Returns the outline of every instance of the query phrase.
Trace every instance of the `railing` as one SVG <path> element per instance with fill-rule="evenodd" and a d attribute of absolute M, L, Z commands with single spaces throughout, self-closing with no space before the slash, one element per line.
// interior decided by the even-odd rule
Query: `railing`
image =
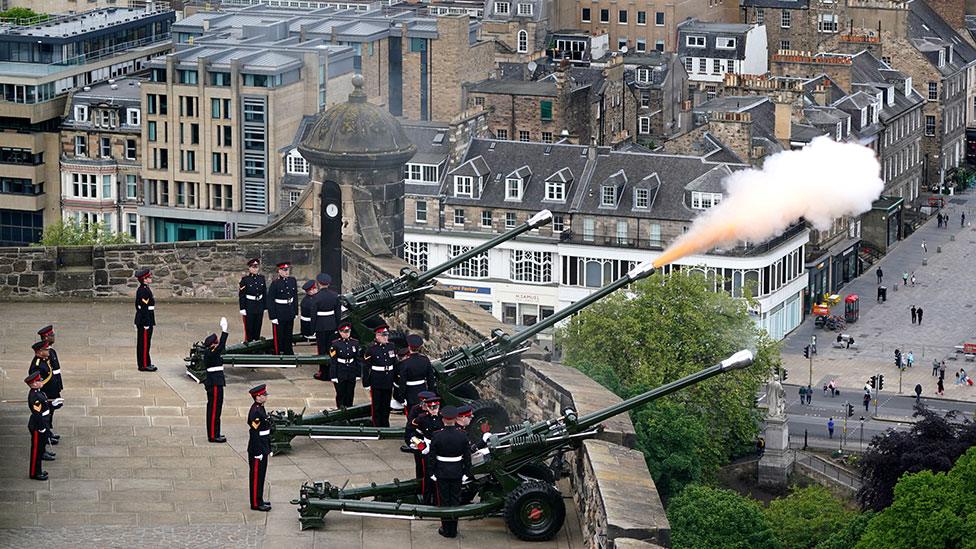
<path fill-rule="evenodd" d="M 560 234 L 559 242 L 612 247 L 622 247 L 655 250 L 663 250 L 665 243 L 661 240 L 657 240 L 616 236 L 591 235 L 579 234 L 568 229 Z"/>
<path fill-rule="evenodd" d="M 167 32 L 152 36 L 119 44 L 90 53 L 80 55 L 51 64 L 57 66 L 64 66 L 81 65 L 99 60 L 120 53 L 124 53 L 131 49 L 164 42 L 169 42 L 171 38 L 171 33 Z"/>
<path fill-rule="evenodd" d="M 783 234 L 759 244 L 749 244 L 728 249 L 723 250 L 719 249 L 710 251 L 709 254 L 719 255 L 742 256 L 752 256 L 764 254 L 776 248 L 800 234 L 806 229 L 805 223 L 798 223 L 788 228 Z"/>
<path fill-rule="evenodd" d="M 857 492 L 861 487 L 861 483 L 857 474 L 842 467 L 828 460 L 816 455 L 801 451 L 795 451 L 795 465 L 836 485 L 846 490 L 853 492 Z"/>

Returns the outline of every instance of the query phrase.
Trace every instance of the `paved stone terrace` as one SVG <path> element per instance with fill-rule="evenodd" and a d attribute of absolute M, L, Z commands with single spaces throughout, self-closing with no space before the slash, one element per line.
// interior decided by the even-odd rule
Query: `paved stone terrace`
<path fill-rule="evenodd" d="M 462 522 L 458 540 L 446 540 L 435 533 L 439 523 L 328 515 L 326 529 L 300 532 L 296 508 L 289 504 L 304 480 L 350 481 L 351 485 L 413 476 L 413 458 L 398 451 L 398 441 L 316 441 L 295 438 L 293 454 L 271 458 L 266 496 L 275 506 L 271 513 L 251 512 L 246 497 L 246 414 L 251 401 L 246 389 L 260 382 L 269 384 L 269 408 L 321 409 L 334 404 L 331 385 L 311 379 L 314 368 L 252 370 L 228 368 L 222 428 L 230 443 L 221 445 L 207 443 L 204 422 L 206 396 L 202 387 L 186 377 L 183 361 L 191 343 L 216 330 L 221 314 L 231 321 L 231 342 L 240 340 L 241 329 L 236 304 L 177 304 L 161 301 L 158 306 L 152 354 L 158 373 L 136 372 L 131 303 L 0 303 L 0 400 L 25 399 L 27 392 L 24 382 L 36 330 L 49 323 L 56 325 L 58 354 L 63 368 L 65 406 L 55 415 L 55 428 L 62 436 L 55 462 L 44 462 L 51 478 L 42 482 L 27 479 L 28 444 L 26 403 L 0 403 L 0 543 L 0 547 L 25 547 L 30 539 L 49 546 L 129 547 L 142 546 L 201 547 L 479 547 L 582 547 L 578 518 L 571 514 L 562 532 L 549 544 L 524 544 L 508 533 L 501 518 Z M 574 509 L 568 493 L 567 508 Z"/>

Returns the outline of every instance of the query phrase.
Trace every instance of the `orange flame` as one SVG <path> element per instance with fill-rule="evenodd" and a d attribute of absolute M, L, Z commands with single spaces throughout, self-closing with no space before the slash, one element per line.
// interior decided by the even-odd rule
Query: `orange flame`
<path fill-rule="evenodd" d="M 706 224 L 693 229 L 690 233 L 684 235 L 662 253 L 653 263 L 654 268 L 659 268 L 686 256 L 711 249 L 723 242 L 736 239 L 737 231 L 735 224 L 727 222 L 723 224 Z"/>

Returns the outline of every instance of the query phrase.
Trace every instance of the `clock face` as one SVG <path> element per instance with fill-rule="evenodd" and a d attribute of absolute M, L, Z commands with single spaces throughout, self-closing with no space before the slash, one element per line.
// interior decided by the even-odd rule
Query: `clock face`
<path fill-rule="evenodd" d="M 328 204 L 326 207 L 326 213 L 328 216 L 333 218 L 337 216 L 339 212 L 338 207 L 334 204 Z"/>

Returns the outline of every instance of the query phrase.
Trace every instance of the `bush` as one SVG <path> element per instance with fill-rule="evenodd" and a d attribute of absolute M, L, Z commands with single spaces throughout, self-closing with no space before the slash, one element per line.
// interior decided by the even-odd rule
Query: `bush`
<path fill-rule="evenodd" d="M 699 485 L 690 485 L 671 501 L 667 511 L 671 529 L 672 549 L 779 549 L 783 547 L 774 535 L 770 524 L 757 503 L 730 490 L 720 489 Z"/>
<path fill-rule="evenodd" d="M 35 245 L 42 246 L 78 246 L 123 244 L 135 242 L 128 233 L 114 233 L 101 224 L 97 224 L 90 226 L 83 226 L 74 220 L 66 220 L 48 225 L 44 228 L 41 241 Z"/>
<path fill-rule="evenodd" d="M 765 511 L 765 515 L 771 524 L 776 525 L 774 533 L 783 546 L 793 549 L 812 549 L 846 527 L 855 514 L 846 509 L 840 500 L 836 499 L 825 487 L 818 485 L 813 485 L 805 488 L 795 489 L 786 497 L 773 500 Z"/>

